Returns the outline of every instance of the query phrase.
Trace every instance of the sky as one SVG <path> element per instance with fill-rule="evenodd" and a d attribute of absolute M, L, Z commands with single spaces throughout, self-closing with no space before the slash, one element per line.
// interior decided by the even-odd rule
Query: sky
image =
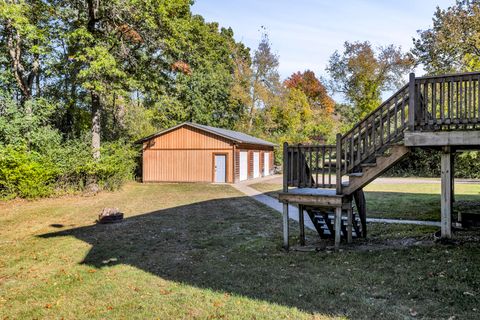
<path fill-rule="evenodd" d="M 279 55 L 280 64 L 279 69 L 282 78 L 286 78 L 294 72 L 309 69 L 321 76 L 326 76 L 325 68 L 332 53 L 337 49 L 341 52 L 345 41 L 369 41 L 376 46 L 382 46 L 392 44 L 399 46 L 406 51 L 412 47 L 412 38 L 417 35 L 417 30 L 427 30 L 432 24 L 432 18 L 437 6 L 444 9 L 454 4 L 455 0 L 293 0 L 196 0 L 192 9 L 193 13 L 202 15 L 208 21 L 217 22 L 223 27 L 232 27 L 237 41 L 241 41 L 253 50 L 257 47 L 262 33 L 261 26 L 266 27 L 274 52 Z M 424 71 L 420 69 L 415 71 L 420 75 Z"/>

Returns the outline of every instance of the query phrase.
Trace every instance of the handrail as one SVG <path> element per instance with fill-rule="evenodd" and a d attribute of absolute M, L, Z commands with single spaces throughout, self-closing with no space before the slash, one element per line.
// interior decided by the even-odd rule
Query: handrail
<path fill-rule="evenodd" d="M 350 129 L 345 133 L 342 135 L 342 139 L 343 138 L 352 132 L 363 122 L 369 118 L 390 102 L 401 92 L 405 90 L 408 86 L 408 84 L 406 84 L 398 90 L 378 107 L 369 113 L 361 120 L 355 124 L 355 126 Z"/>
<path fill-rule="evenodd" d="M 342 159 L 344 164 L 341 173 L 344 174 L 353 173 L 356 167 L 393 141 L 402 137 L 407 124 L 407 113 L 408 85 L 405 85 L 366 117 L 340 138 L 340 146 Z"/>
<path fill-rule="evenodd" d="M 444 78 L 459 77 L 470 76 L 479 75 L 480 77 L 480 72 L 467 72 L 463 73 L 453 73 L 440 75 L 436 75 L 417 77 L 414 79 L 418 80 L 440 79 Z"/>
<path fill-rule="evenodd" d="M 463 73 L 417 77 L 412 72 L 409 82 L 398 90 L 374 110 L 368 114 L 343 135 L 338 134 L 336 145 L 284 145 L 284 191 L 288 193 L 288 187 L 337 188 L 337 194 L 341 194 L 342 184 L 342 176 L 356 172 L 361 169 L 360 165 L 375 160 L 376 153 L 381 153 L 392 143 L 403 139 L 405 130 L 417 131 L 466 130 L 480 128 L 480 72 Z M 331 183 L 335 174 L 335 184 Z"/>

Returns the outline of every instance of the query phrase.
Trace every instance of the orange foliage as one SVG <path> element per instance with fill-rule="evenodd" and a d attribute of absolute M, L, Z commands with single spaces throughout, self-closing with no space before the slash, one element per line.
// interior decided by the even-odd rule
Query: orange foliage
<path fill-rule="evenodd" d="M 172 70 L 175 71 L 181 72 L 187 75 L 189 75 L 192 73 L 190 65 L 183 61 L 177 61 L 172 64 Z"/>
<path fill-rule="evenodd" d="M 335 103 L 333 99 L 329 96 L 327 91 L 325 87 L 321 82 L 315 75 L 313 71 L 308 70 L 302 73 L 300 72 L 293 73 L 284 83 L 287 88 L 295 88 L 300 90 L 304 92 L 309 99 L 312 104 L 318 106 L 323 109 L 330 114 L 334 111 Z"/>
<path fill-rule="evenodd" d="M 143 41 L 143 39 L 139 33 L 132 28 L 126 24 L 123 24 L 119 26 L 118 29 L 122 34 L 122 36 L 131 41 L 135 43 L 142 43 Z"/>

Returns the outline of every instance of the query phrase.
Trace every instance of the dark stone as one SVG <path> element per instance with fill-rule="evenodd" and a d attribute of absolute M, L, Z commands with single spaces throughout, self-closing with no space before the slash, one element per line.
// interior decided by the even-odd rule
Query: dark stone
<path fill-rule="evenodd" d="M 118 210 L 120 209 L 116 208 L 104 208 L 101 213 L 100 213 L 98 218 L 98 222 L 103 224 L 108 223 L 112 223 L 119 222 L 123 220 L 123 213 Z"/>

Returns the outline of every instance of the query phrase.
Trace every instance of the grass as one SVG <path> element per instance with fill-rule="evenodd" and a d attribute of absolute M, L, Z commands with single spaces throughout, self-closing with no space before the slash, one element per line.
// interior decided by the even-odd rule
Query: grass
<path fill-rule="evenodd" d="M 281 248 L 281 215 L 240 194 L 230 186 L 197 184 L 139 184 L 131 183 L 120 192 L 99 194 L 95 197 L 68 197 L 35 201 L 12 201 L 0 205 L 0 319 L 227 319 L 318 319 L 341 318 L 370 319 L 447 318 L 471 319 L 479 317 L 480 247 L 476 241 L 453 246 L 438 245 L 388 246 L 380 250 L 381 244 L 403 241 L 408 236 L 418 240 L 431 238 L 432 228 L 405 226 L 372 225 L 368 242 L 358 242 L 353 249 L 336 254 L 325 252 L 284 252 Z M 120 207 L 127 217 L 123 223 L 97 226 L 94 222 L 99 211 L 108 206 Z M 316 239 L 310 232 L 308 242 Z"/>
<path fill-rule="evenodd" d="M 368 217 L 400 219 L 427 220 L 440 221 L 440 183 L 403 183 L 372 183 L 365 188 L 366 199 L 367 203 Z M 480 204 L 480 184 L 475 184 L 457 183 L 455 186 L 455 198 L 454 211 L 471 212 L 473 206 L 474 212 L 476 204 Z M 283 185 L 276 183 L 259 183 L 251 185 L 251 187 L 275 197 L 281 189 Z"/>

